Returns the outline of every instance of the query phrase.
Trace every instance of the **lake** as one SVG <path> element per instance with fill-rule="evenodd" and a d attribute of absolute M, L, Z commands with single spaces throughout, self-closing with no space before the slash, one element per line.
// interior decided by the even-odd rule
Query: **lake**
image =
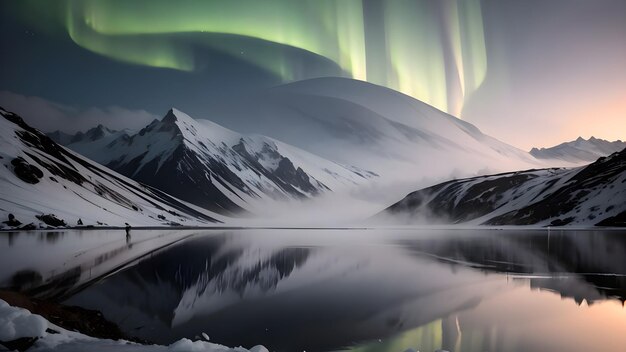
<path fill-rule="evenodd" d="M 39 297 L 101 311 L 105 317 L 119 325 L 127 334 L 166 345 L 183 337 L 195 339 L 206 333 L 212 342 L 233 346 L 262 344 L 272 351 L 360 351 L 401 352 L 410 348 L 424 352 L 440 349 L 451 351 L 626 351 L 626 231 L 402 229 L 245 229 L 241 230 L 133 230 L 130 238 L 119 230 L 0 233 L 0 285 Z"/>

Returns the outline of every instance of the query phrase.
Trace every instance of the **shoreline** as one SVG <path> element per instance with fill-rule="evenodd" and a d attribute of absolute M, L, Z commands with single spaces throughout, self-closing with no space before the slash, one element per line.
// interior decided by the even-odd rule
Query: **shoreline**
<path fill-rule="evenodd" d="M 142 231 L 151 230 L 369 230 L 440 230 L 459 231 L 478 230 L 501 231 L 560 231 L 564 230 L 571 231 L 626 231 L 626 227 L 603 226 L 583 227 L 570 227 L 564 226 L 560 227 L 511 225 L 507 226 L 473 226 L 427 225 L 425 226 L 320 226 L 212 226 L 136 226 L 131 228 L 131 231 L 136 230 Z M 125 226 L 74 226 L 70 227 L 53 227 L 34 229 L 0 229 L 0 233 L 13 233 L 18 232 L 25 233 L 67 231 L 67 230 L 78 231 L 118 230 L 125 231 Z"/>
<path fill-rule="evenodd" d="M 64 329 L 71 331 L 75 331 L 88 336 L 101 339 L 120 340 L 124 340 L 146 345 L 153 344 L 152 342 L 127 335 L 114 323 L 107 320 L 100 311 L 82 308 L 77 306 L 69 306 L 50 300 L 35 298 L 23 293 L 12 290 L 0 289 L 0 298 L 12 306 L 22 308 L 27 310 L 32 314 L 36 314 L 43 317 L 48 321 Z M 25 340 L 21 341 L 12 341 L 17 345 L 10 347 L 15 349 L 22 350 L 29 348 L 35 341 Z"/>

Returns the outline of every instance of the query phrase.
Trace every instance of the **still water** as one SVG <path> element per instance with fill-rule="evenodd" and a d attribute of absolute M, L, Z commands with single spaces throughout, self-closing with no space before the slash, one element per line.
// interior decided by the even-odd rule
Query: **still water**
<path fill-rule="evenodd" d="M 440 349 L 451 351 L 626 351 L 626 231 L 517 231 L 417 229 L 388 230 L 279 230 L 134 231 L 129 239 L 120 231 L 78 231 L 0 234 L 0 285 L 68 304 L 98 310 L 130 335 L 165 344 L 183 338 L 196 338 L 206 333 L 212 341 L 230 346 L 263 344 L 272 351 L 370 351 L 401 352 L 410 348 L 424 352 Z"/>

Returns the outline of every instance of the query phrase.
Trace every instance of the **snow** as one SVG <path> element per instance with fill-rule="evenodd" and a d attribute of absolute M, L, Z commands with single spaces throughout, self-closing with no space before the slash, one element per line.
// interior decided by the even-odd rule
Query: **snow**
<path fill-rule="evenodd" d="M 219 160 L 242 181 L 245 187 L 235 187 L 227 181 L 223 188 L 231 188 L 229 199 L 255 214 L 263 213 L 268 206 L 285 206 L 274 202 L 292 201 L 294 197 L 263 175 L 259 175 L 232 147 L 241 142 L 266 170 L 275 171 L 282 157 L 286 157 L 307 174 L 318 191 L 316 195 L 329 196 L 340 193 L 342 201 L 332 213 L 348 208 L 367 207 L 360 217 L 365 217 L 393 202 L 411 190 L 453 178 L 466 177 L 525 169 L 549 167 L 553 165 L 487 135 L 471 124 L 398 92 L 360 81 L 338 78 L 324 78 L 297 82 L 273 88 L 257 97 L 242 101 L 227 112 L 235 130 L 223 127 L 200 116 L 196 119 L 175 108 L 171 111 L 179 133 L 158 132 L 165 121 L 155 121 L 152 130 L 132 137 L 132 144 L 120 140 L 101 150 L 101 155 L 92 157 L 103 165 L 120 159 L 123 164 L 141 156 L 140 168 L 153 160 L 164 162 L 176 146 L 184 145 L 206 164 L 211 160 Z M 300 189 L 309 199 L 314 195 Z"/>
<path fill-rule="evenodd" d="M 44 334 L 47 327 L 47 322 L 42 316 L 30 314 L 30 312 L 24 309 L 10 306 L 4 301 L 0 299 L 0 341 L 11 341 L 20 338 L 26 337 L 41 336 Z"/>
<path fill-rule="evenodd" d="M 103 165 L 126 165 L 140 160 L 133 175 L 135 175 L 151 162 L 158 161 L 159 168 L 169 159 L 177 148 L 184 147 L 200 160 L 208 172 L 206 180 L 195 180 L 191 182 L 211 182 L 211 178 L 220 179 L 223 184 L 218 182 L 212 183 L 233 202 L 246 210 L 253 212 L 266 207 L 268 203 L 297 198 L 251 165 L 242 155 L 233 149 L 234 145 L 242 144 L 250 155 L 258 161 L 260 165 L 270 172 L 277 170 L 280 161 L 286 157 L 293 163 L 295 168 L 300 168 L 309 175 L 310 182 L 316 189 L 318 193 L 342 191 L 364 184 L 375 178 L 375 174 L 350 166 L 345 166 L 322 158 L 295 147 L 261 135 L 246 135 L 230 130 L 208 120 L 196 120 L 182 111 L 173 108 L 163 120 L 153 122 L 137 134 L 130 136 L 122 136 L 112 141 L 102 142 L 72 144 L 68 146 L 79 153 L 85 154 Z M 243 186 L 237 186 L 213 172 L 209 166 L 217 160 L 242 181 Z M 178 172 L 184 173 L 194 166 L 182 160 L 177 164 Z M 315 195 L 300 189 L 301 194 L 311 197 Z"/>
<path fill-rule="evenodd" d="M 254 115 L 256 124 L 254 128 L 258 131 L 326 158 L 359 166 L 382 175 L 394 170 L 394 166 L 401 166 L 405 175 L 415 171 L 424 176 L 448 177 L 439 170 L 449 173 L 458 164 L 470 174 L 486 167 L 499 171 L 506 171 L 544 164 L 525 152 L 485 135 L 476 127 L 420 101 L 396 91 L 364 82 L 342 78 L 320 78 L 296 82 L 276 87 L 250 104 L 241 104 L 242 116 Z M 408 160 L 412 168 L 402 162 Z M 431 161 L 439 161 L 441 165 L 437 165 Z"/>
<path fill-rule="evenodd" d="M 269 352 L 265 347 L 258 345 L 248 349 L 241 347 L 232 348 L 202 340 L 194 341 L 184 338 L 173 343 L 168 346 L 154 345 L 143 345 L 123 340 L 117 341 L 90 337 L 80 333 L 66 330 L 49 322 L 41 316 L 32 314 L 27 310 L 11 306 L 0 298 L 0 341 L 10 341 L 25 337 L 34 337 L 38 338 L 32 347 L 27 351 L 44 351 L 77 352 L 90 351 L 94 352 L 116 350 L 114 351 L 129 352 L 160 351 L 167 352 Z M 59 333 L 49 333 L 48 328 Z"/>
<path fill-rule="evenodd" d="M 537 168 L 573 165 L 560 162 L 556 165 L 544 160 L 538 160 L 528 153 L 484 134 L 473 125 L 399 92 L 358 80 L 329 77 L 299 81 L 279 86 L 250 97 L 222 112 L 230 118 L 228 126 L 244 133 L 257 133 L 342 165 L 349 165 L 373 172 L 378 176 L 357 186 L 357 191 L 350 190 L 341 195 L 332 212 L 339 213 L 346 209 L 363 208 L 362 217 L 370 215 L 399 199 L 410 191 L 451 179 Z M 308 163 L 301 167 L 318 180 L 335 190 L 324 177 L 304 168 Z"/>
<path fill-rule="evenodd" d="M 66 161 L 61 160 L 38 149 L 27 145 L 17 137 L 16 132 L 26 132 L 6 119 L 0 118 L 0 192 L 0 218 L 4 221 L 10 212 L 20 221 L 25 224 L 33 222 L 36 226 L 45 227 L 34 216 L 44 214 L 54 214 L 70 226 L 74 226 L 80 218 L 84 225 L 98 226 L 98 222 L 112 226 L 122 226 L 126 221 L 133 226 L 163 226 L 172 221 L 186 225 L 209 225 L 213 223 L 205 218 L 200 218 L 198 214 L 225 222 L 224 217 L 176 199 L 171 202 L 163 200 L 149 188 L 89 160 L 67 149 Z M 27 163 L 37 166 L 44 174 L 37 184 L 28 184 L 17 177 L 12 171 L 11 159 L 22 157 Z M 66 167 L 84 177 L 86 181 L 80 184 L 53 174 L 36 161 L 35 157 L 48 163 Z M 197 214 L 186 214 L 180 207 L 184 208 Z M 78 162 L 68 156 L 73 156 L 83 162 Z M 159 219 L 159 215 L 165 216 L 166 220 Z M 1 229 L 5 224 L 0 224 Z"/>
<path fill-rule="evenodd" d="M 185 142 L 193 147 L 198 154 L 202 154 L 202 145 L 227 146 L 232 147 L 241 141 L 251 155 L 259 156 L 259 161 L 263 166 L 272 171 L 276 169 L 280 160 L 284 157 L 290 159 L 296 168 L 300 167 L 308 174 L 332 190 L 336 190 L 349 185 L 359 185 L 368 179 L 361 177 L 348 167 L 333 162 L 292 146 L 262 135 L 246 135 L 237 133 L 208 120 L 195 120 L 188 115 L 173 108 L 174 113 L 179 119 Z M 231 152 L 218 148 L 218 150 L 211 150 L 213 154 L 231 161 L 232 167 L 236 165 L 245 170 L 245 163 L 240 161 L 240 156 Z M 242 178 L 250 185 L 254 185 L 259 178 L 256 173 L 251 173 Z M 330 178 L 328 172 L 321 172 L 325 169 L 330 170 L 334 173 Z M 279 188 L 273 191 L 281 192 Z"/>
<path fill-rule="evenodd" d="M 475 226 L 487 223 L 501 215 L 520 210 L 559 194 L 564 186 L 568 186 L 579 173 L 587 167 L 577 167 L 575 168 L 558 168 L 522 171 L 517 172 L 476 177 L 458 180 L 448 183 L 436 191 L 429 194 L 424 194 L 427 198 L 421 205 L 425 205 L 434 200 L 443 198 L 453 203 L 456 208 L 461 201 L 466 202 L 477 200 L 481 203 L 491 202 L 492 210 L 479 217 L 471 218 L 463 223 L 467 226 Z M 626 210 L 626 172 L 619 172 L 609 177 L 610 173 L 617 170 L 610 169 L 591 175 L 586 175 L 585 182 L 600 181 L 595 187 L 584 187 L 568 194 L 570 200 L 576 199 L 579 192 L 584 192 L 584 197 L 576 202 L 576 206 L 553 217 L 536 222 L 533 226 L 547 226 L 557 219 L 573 219 L 564 226 L 573 227 L 592 227 L 603 219 L 618 215 Z M 472 188 L 487 181 L 492 181 L 508 177 L 526 175 L 527 179 L 493 194 L 492 198 L 487 198 L 483 195 L 493 189 L 488 189 L 473 198 L 466 197 Z M 408 211 L 415 216 L 422 215 L 423 209 L 413 207 Z M 411 194 L 399 202 L 404 203 L 411 198 Z M 604 162 L 609 162 L 617 153 L 606 158 Z M 624 167 L 617 165 L 616 168 Z"/>
<path fill-rule="evenodd" d="M 611 154 L 622 150 L 626 147 L 626 143 L 619 140 L 612 142 L 592 137 L 587 140 L 580 137 L 573 141 L 564 143 L 548 148 L 534 148 L 529 152 L 536 157 L 542 159 L 548 159 L 558 161 L 564 161 L 579 165 L 585 164 L 596 160 L 600 157 L 607 156 Z"/>
<path fill-rule="evenodd" d="M 240 119 L 246 123 L 232 130 L 200 117 L 196 119 L 175 108 L 161 121 L 156 120 L 137 134 L 119 138 L 100 148 L 78 145 L 70 146 L 80 153 L 87 153 L 95 161 L 115 168 L 126 165 L 136 167 L 136 173 L 150 163 L 161 166 L 179 146 L 187 149 L 206 167 L 212 179 L 216 176 L 208 167 L 217 160 L 236 176 L 237 180 L 222 180 L 223 184 L 213 183 L 234 203 L 254 214 L 267 216 L 266 208 L 294 207 L 299 196 L 284 190 L 279 184 L 258 171 L 232 147 L 241 143 L 264 169 L 273 172 L 284 156 L 307 174 L 316 191 L 306 191 L 292 185 L 308 198 L 336 197 L 342 202 L 330 201 L 326 204 L 335 204 L 328 212 L 337 213 L 345 209 L 368 208 L 359 215 L 363 218 L 393 202 L 411 190 L 448 179 L 551 166 L 547 161 L 535 159 L 532 155 L 484 134 L 471 124 L 398 92 L 360 81 L 338 78 L 323 78 L 297 82 L 273 88 L 258 97 L 243 101 L 228 112 L 234 120 Z M 181 161 L 177 166 L 180 173 L 193 166 Z M 195 182 L 212 182 L 208 178 Z"/>

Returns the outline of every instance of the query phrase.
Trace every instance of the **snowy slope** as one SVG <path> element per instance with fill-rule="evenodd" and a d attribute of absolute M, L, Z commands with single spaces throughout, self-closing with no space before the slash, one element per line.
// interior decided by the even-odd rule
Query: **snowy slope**
<path fill-rule="evenodd" d="M 35 217 L 47 214 L 53 214 L 69 226 L 75 226 L 80 218 L 85 225 L 98 225 L 123 226 L 125 222 L 135 225 L 146 225 L 161 226 L 176 223 L 187 225 L 205 225 L 224 220 L 223 217 L 179 200 L 160 191 L 133 181 L 58 145 L 45 135 L 29 126 L 17 115 L 0 109 L 0 163 L 4 166 L 0 168 L 0 218 L 6 220 L 9 213 L 14 214 L 17 220 L 25 224 L 34 223 L 36 227 L 54 222 L 49 217 L 46 221 Z"/>
<path fill-rule="evenodd" d="M 587 166 L 569 169 L 546 169 L 515 172 L 450 181 L 417 191 L 412 193 L 377 216 L 378 220 L 415 222 L 424 221 L 441 223 L 458 223 L 500 225 L 580 225 L 584 226 L 593 225 L 624 226 L 626 222 L 626 150 L 604 157 Z M 391 220 L 385 217 L 395 215 Z"/>
<path fill-rule="evenodd" d="M 548 165 L 536 159 L 526 152 L 513 147 L 484 134 L 474 126 L 415 99 L 393 90 L 365 82 L 343 78 L 319 78 L 292 83 L 276 87 L 222 111 L 229 119 L 228 125 L 243 131 L 252 131 L 273 137 L 321 156 L 374 171 L 389 182 L 413 180 L 420 178 L 446 179 L 452 176 L 484 174 L 486 170 L 496 172 Z"/>
<path fill-rule="evenodd" d="M 68 144 L 69 148 L 133 179 L 150 185 L 175 196 L 213 211 L 224 214 L 234 214 L 244 211 L 253 212 L 271 201 L 277 201 L 309 198 L 321 194 L 360 185 L 377 176 L 373 173 L 353 167 L 343 166 L 267 137 L 256 135 L 243 135 L 206 120 L 195 120 L 185 113 L 172 108 L 161 121 L 155 120 L 136 134 L 130 135 L 124 134 L 112 141 Z"/>
<path fill-rule="evenodd" d="M 548 159 L 565 161 L 577 164 L 586 164 L 594 161 L 601 157 L 607 156 L 626 148 L 626 143 L 619 140 L 612 142 L 592 137 L 587 140 L 580 137 L 572 142 L 566 142 L 550 148 L 533 148 L 529 153 L 539 159 Z"/>

